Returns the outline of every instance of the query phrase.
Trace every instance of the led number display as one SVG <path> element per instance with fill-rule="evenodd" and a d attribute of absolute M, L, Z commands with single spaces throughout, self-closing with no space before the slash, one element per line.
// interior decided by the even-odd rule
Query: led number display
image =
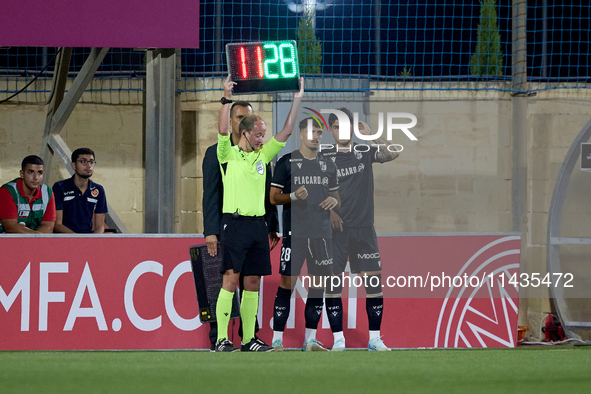
<path fill-rule="evenodd" d="M 261 42 L 231 43 L 226 45 L 226 52 L 231 80 L 237 82 L 233 93 L 238 94 L 273 92 L 299 91 L 299 68 L 296 41 L 291 41 L 275 41 Z"/>

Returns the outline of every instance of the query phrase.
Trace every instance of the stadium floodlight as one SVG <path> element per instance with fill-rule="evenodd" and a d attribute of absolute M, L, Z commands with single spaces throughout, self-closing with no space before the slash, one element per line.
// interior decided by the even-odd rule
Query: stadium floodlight
<path fill-rule="evenodd" d="M 303 13 L 311 18 L 312 22 L 312 28 L 315 29 L 316 25 L 315 21 L 316 17 L 316 11 L 322 11 L 332 6 L 334 2 L 333 0 L 283 0 L 283 2 L 287 4 L 289 10 L 295 13 Z"/>
<path fill-rule="evenodd" d="M 330 7 L 334 4 L 333 0 L 286 0 L 281 0 L 287 4 L 289 10 L 295 13 L 311 12 L 316 11 L 322 11 Z"/>

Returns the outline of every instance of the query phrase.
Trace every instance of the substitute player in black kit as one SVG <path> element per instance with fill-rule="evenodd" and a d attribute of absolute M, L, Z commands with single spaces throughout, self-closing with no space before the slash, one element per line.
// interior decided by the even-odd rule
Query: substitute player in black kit
<path fill-rule="evenodd" d="M 306 303 L 305 314 L 306 330 L 303 351 L 327 351 L 316 339 L 317 327 L 322 313 L 324 288 L 322 278 L 328 278 L 332 273 L 332 233 L 330 221 L 330 210 L 339 207 L 338 184 L 335 165 L 317 152 L 322 136 L 322 127 L 311 118 L 306 118 L 299 123 L 301 148 L 285 155 L 278 161 L 271 185 L 270 199 L 273 204 L 283 205 L 283 235 L 280 266 L 281 282 L 275 298 L 273 325 L 274 332 L 273 345 L 274 350 L 283 350 L 283 334 L 290 311 L 290 299 L 298 276 L 305 260 L 307 262 L 308 274 L 317 277 L 311 281 Z M 308 138 L 308 121 L 312 122 L 312 138 Z"/>
<path fill-rule="evenodd" d="M 333 273 L 338 275 L 344 272 L 348 259 L 350 264 L 351 272 L 369 276 L 364 283 L 373 284 L 366 286 L 366 308 L 369 325 L 369 334 L 368 351 L 389 351 L 381 339 L 380 332 L 383 310 L 383 296 L 381 280 L 381 262 L 374 225 L 374 202 L 373 197 L 374 185 L 372 164 L 393 161 L 400 153 L 387 150 L 388 142 L 381 137 L 373 141 L 371 146 L 356 150 L 352 139 L 339 140 L 339 121 L 337 116 L 331 113 L 329 117 L 329 126 L 336 141 L 334 147 L 326 150 L 322 149 L 322 153 L 336 164 L 341 200 L 341 209 L 331 211 L 331 222 L 333 229 L 333 242 L 334 256 Z M 345 351 L 345 339 L 343 334 L 341 288 L 333 289 L 328 287 L 326 297 L 326 305 L 328 317 L 334 337 L 333 351 Z M 366 123 L 358 122 L 360 134 L 371 135 L 371 130 Z M 349 136 L 353 136 L 352 129 L 354 119 L 353 114 L 346 108 L 338 109 L 347 114 L 351 128 Z"/>

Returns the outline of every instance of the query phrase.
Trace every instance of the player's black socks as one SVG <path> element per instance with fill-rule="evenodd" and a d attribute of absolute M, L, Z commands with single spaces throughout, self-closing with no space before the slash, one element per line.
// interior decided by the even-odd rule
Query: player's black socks
<path fill-rule="evenodd" d="M 366 309 L 368 317 L 369 331 L 380 330 L 383 313 L 383 291 L 381 283 L 381 274 L 376 275 L 369 275 L 366 288 Z"/>
<path fill-rule="evenodd" d="M 369 331 L 380 330 L 382 320 L 383 312 L 383 297 L 378 298 L 366 298 L 366 309 L 368 317 Z"/>
<path fill-rule="evenodd" d="M 291 291 L 278 286 L 278 289 L 275 300 L 274 304 L 273 327 L 273 331 L 284 331 L 289 316 L 290 310 L 290 305 Z"/>
<path fill-rule="evenodd" d="M 324 289 L 320 289 L 310 288 L 308 292 L 308 296 L 305 307 L 305 327 L 309 329 L 317 329 L 321 317 L 323 306 L 323 295 Z"/>
<path fill-rule="evenodd" d="M 382 318 L 384 310 L 384 293 L 382 289 L 382 274 L 376 275 L 369 275 L 365 289 L 366 294 L 365 309 L 367 312 L 367 319 L 369 323 L 369 331 L 379 330 L 382 324 Z"/>
<path fill-rule="evenodd" d="M 342 301 L 340 297 L 331 297 L 330 298 L 328 294 L 325 299 L 327 315 L 331 328 L 332 332 L 338 332 L 343 331 L 343 314 Z"/>

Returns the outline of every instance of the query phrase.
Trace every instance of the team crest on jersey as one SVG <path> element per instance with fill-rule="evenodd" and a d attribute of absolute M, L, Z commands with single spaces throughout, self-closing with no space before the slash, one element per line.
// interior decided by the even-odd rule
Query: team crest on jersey
<path fill-rule="evenodd" d="M 91 195 L 96 198 L 99 194 L 99 190 L 97 189 L 95 189 L 91 191 Z"/>
<path fill-rule="evenodd" d="M 361 160 L 362 158 L 362 153 L 357 151 L 356 150 L 355 155 L 358 160 Z"/>
<path fill-rule="evenodd" d="M 263 175 L 264 173 L 264 166 L 262 162 L 262 161 L 259 160 L 256 164 L 256 169 L 259 174 Z"/>
<path fill-rule="evenodd" d="M 327 165 L 325 161 L 319 161 L 321 171 L 324 172 L 326 172 L 327 168 Z"/>

